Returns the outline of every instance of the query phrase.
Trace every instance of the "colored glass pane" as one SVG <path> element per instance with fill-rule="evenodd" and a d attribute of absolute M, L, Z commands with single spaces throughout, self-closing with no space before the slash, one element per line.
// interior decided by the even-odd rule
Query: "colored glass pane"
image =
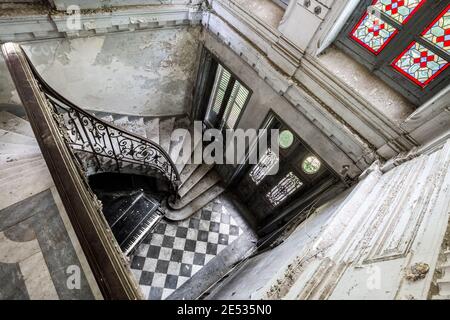
<path fill-rule="evenodd" d="M 317 173 L 320 169 L 321 165 L 321 162 L 317 157 L 313 156 L 309 156 L 303 161 L 302 166 L 303 171 L 308 174 L 313 174 Z"/>
<path fill-rule="evenodd" d="M 378 54 L 387 44 L 395 35 L 397 32 L 396 28 L 395 28 L 374 15 L 368 14 L 366 13 L 359 23 L 356 25 L 351 34 L 351 37 L 356 41 L 374 54 Z"/>
<path fill-rule="evenodd" d="M 374 5 L 375 8 L 391 17 L 392 18 L 402 24 L 405 24 L 420 7 L 426 0 L 377 0 Z"/>
<path fill-rule="evenodd" d="M 278 156 L 273 152 L 269 148 L 256 166 L 252 169 L 249 175 L 255 184 L 258 185 L 267 175 L 276 173 L 278 171 L 278 167 L 275 166 L 278 164 L 279 160 Z"/>
<path fill-rule="evenodd" d="M 424 32 L 423 37 L 445 51 L 450 54 L 450 5 L 443 12 L 431 25 L 428 29 Z"/>
<path fill-rule="evenodd" d="M 414 82 L 422 87 L 424 87 L 446 68 L 448 67 L 448 62 L 444 59 L 435 54 L 435 53 L 416 42 L 413 42 L 404 53 L 401 54 L 392 64 L 394 68 Z"/>
<path fill-rule="evenodd" d="M 285 149 L 290 148 L 294 141 L 294 136 L 292 132 L 288 130 L 285 130 L 281 132 L 279 136 L 279 144 L 281 148 Z"/>
<path fill-rule="evenodd" d="M 275 207 L 281 203 L 302 186 L 303 184 L 299 178 L 292 172 L 290 172 L 265 196 L 274 207 Z"/>

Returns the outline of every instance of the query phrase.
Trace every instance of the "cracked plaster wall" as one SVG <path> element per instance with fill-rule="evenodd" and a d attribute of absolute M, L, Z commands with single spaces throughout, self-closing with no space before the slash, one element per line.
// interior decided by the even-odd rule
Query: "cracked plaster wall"
<path fill-rule="evenodd" d="M 163 116 L 184 114 L 189 112 L 193 85 L 195 80 L 199 47 L 199 28 L 193 27 L 174 28 L 128 33 L 121 33 L 85 38 L 48 40 L 23 44 L 24 48 L 29 55 L 33 63 L 47 82 L 64 96 L 81 107 L 91 110 L 135 115 L 156 116 Z M 0 61 L 0 105 L 19 102 L 5 64 Z"/>
<path fill-rule="evenodd" d="M 450 189 L 450 140 L 442 140 L 440 147 L 424 146 L 426 151 L 384 173 L 375 163 L 365 177 L 349 192 L 319 209 L 295 230 L 281 245 L 250 260 L 246 265 L 213 291 L 209 298 L 216 299 L 399 299 L 425 299 L 429 297 L 429 292 L 448 220 Z M 413 277 L 417 265 L 427 266 L 418 278 Z"/>

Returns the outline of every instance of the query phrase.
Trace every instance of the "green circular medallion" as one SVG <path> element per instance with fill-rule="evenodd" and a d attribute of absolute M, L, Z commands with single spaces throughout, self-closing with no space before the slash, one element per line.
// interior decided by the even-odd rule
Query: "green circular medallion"
<path fill-rule="evenodd" d="M 303 161 L 302 166 L 302 168 L 305 173 L 310 174 L 314 174 L 318 172 L 321 166 L 321 162 L 317 157 L 313 156 L 309 156 Z"/>
<path fill-rule="evenodd" d="M 294 135 L 289 130 L 285 130 L 281 132 L 279 138 L 279 144 L 282 149 L 286 149 L 290 147 L 293 144 L 294 140 Z"/>

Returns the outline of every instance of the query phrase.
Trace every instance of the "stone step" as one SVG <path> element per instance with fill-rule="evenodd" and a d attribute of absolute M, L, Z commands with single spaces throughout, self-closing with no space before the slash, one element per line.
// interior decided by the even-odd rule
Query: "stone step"
<path fill-rule="evenodd" d="M 0 111 L 0 129 L 13 132 L 19 134 L 34 138 L 34 134 L 31 127 L 30 123 L 22 118 L 18 117 L 11 113 L 4 111 Z"/>
<path fill-rule="evenodd" d="M 126 127 L 129 122 L 128 116 L 119 116 L 113 120 L 113 123 L 117 126 L 121 128 L 126 129 Z"/>
<path fill-rule="evenodd" d="M 450 261 L 446 261 L 448 262 L 443 263 L 440 267 L 441 270 L 444 276 L 450 276 Z"/>
<path fill-rule="evenodd" d="M 186 137 L 190 136 L 189 128 L 190 120 L 186 117 L 178 119 L 175 123 L 175 128 L 171 135 L 171 139 L 170 150 L 169 154 L 172 160 L 175 164 L 179 163 L 179 159 L 182 155 L 181 151 L 187 147 L 191 143 L 190 139 L 186 139 Z"/>
<path fill-rule="evenodd" d="M 191 144 L 195 143 L 194 148 L 193 146 L 193 151 L 191 154 L 187 155 L 180 156 L 176 164 L 177 169 L 180 174 L 184 171 L 185 167 L 187 167 L 190 165 L 196 165 L 198 166 L 200 164 L 194 164 L 194 154 L 197 152 L 202 152 L 202 141 L 201 139 L 198 141 L 191 142 Z M 186 138 L 185 143 L 186 144 L 187 143 L 187 139 Z M 186 180 L 181 179 L 182 182 Z M 202 161 L 202 158 L 200 158 L 200 161 Z M 192 138 L 193 140 L 193 135 Z"/>
<path fill-rule="evenodd" d="M 432 300 L 450 300 L 450 295 L 434 295 L 433 297 L 432 295 Z"/>
<path fill-rule="evenodd" d="M 437 280 L 437 284 L 439 288 L 439 291 L 440 295 L 449 295 L 450 293 L 450 279 L 443 278 L 445 279 L 439 279 Z"/>
<path fill-rule="evenodd" d="M 174 127 L 175 121 L 175 117 L 171 117 L 163 120 L 160 120 L 159 133 L 160 145 L 165 151 L 169 153 L 170 152 L 171 136 Z"/>
<path fill-rule="evenodd" d="M 444 250 L 444 255 L 447 261 L 450 261 L 450 250 L 446 250 L 445 252 Z"/>
<path fill-rule="evenodd" d="M 38 146 L 22 145 L 18 144 L 4 143 L 0 143 L 0 154 L 4 155 L 7 154 L 25 154 L 41 152 Z"/>
<path fill-rule="evenodd" d="M 27 175 L 28 176 L 12 180 L 11 179 L 1 186 L 2 190 L 6 190 L 4 192 L 0 192 L 0 210 L 5 208 L 13 204 L 23 200 L 31 196 L 39 193 L 43 191 L 48 189 L 54 185 L 53 181 L 47 168 L 46 167 Z"/>
<path fill-rule="evenodd" d="M 201 209 L 216 198 L 225 191 L 225 188 L 219 184 L 217 184 L 204 193 L 199 197 L 198 197 L 187 206 L 179 210 L 170 209 L 170 208 L 166 209 L 165 218 L 172 221 L 180 221 L 184 220 L 188 218 Z"/>
<path fill-rule="evenodd" d="M 103 116 L 99 118 L 106 122 L 113 123 L 114 123 L 114 119 L 112 115 L 106 115 L 108 116 Z"/>
<path fill-rule="evenodd" d="M 27 162 L 31 161 L 37 158 L 42 158 L 42 156 L 40 152 L 36 153 L 22 154 L 8 154 L 0 155 L 0 168 L 6 168 L 8 167 L 17 165 L 18 163 Z"/>
<path fill-rule="evenodd" d="M 180 174 L 180 178 L 181 184 L 180 186 L 182 186 L 189 178 L 195 171 L 201 165 L 197 164 L 186 164 Z"/>
<path fill-rule="evenodd" d="M 181 209 L 189 204 L 208 190 L 215 185 L 220 182 L 221 178 L 215 171 L 210 171 L 207 175 L 191 188 L 182 198 L 177 200 L 175 203 L 171 203 L 171 208 L 176 209 Z"/>
<path fill-rule="evenodd" d="M 47 166 L 45 162 L 45 161 L 32 165 L 31 167 L 30 163 L 28 168 L 22 168 L 22 170 L 18 170 L 14 167 L 7 169 L 3 176 L 0 176 L 0 186 L 7 184 L 10 181 L 18 179 L 25 178 L 30 175 L 31 175 L 35 172 L 48 167 Z M 13 169 L 13 172 L 11 172 L 11 169 Z M 15 171 L 14 173 L 14 169 L 16 169 Z"/>
<path fill-rule="evenodd" d="M 145 128 L 144 118 L 142 117 L 137 117 L 139 118 L 131 119 L 129 118 L 128 122 L 124 127 L 126 130 L 131 132 L 142 137 L 147 138 L 146 127 Z"/>
<path fill-rule="evenodd" d="M 19 172 L 30 171 L 35 170 L 35 168 L 41 166 L 39 165 L 45 164 L 45 160 L 42 158 L 35 158 L 34 160 L 21 163 L 17 164 L 17 163 L 13 166 L 5 167 L 7 168 L 0 167 L 0 181 L 5 178 L 12 178 L 18 174 Z"/>
<path fill-rule="evenodd" d="M 0 130 L 0 140 L 1 142 L 17 144 L 21 144 L 28 145 L 37 146 L 37 142 L 36 139 L 25 135 L 12 132 L 1 129 Z"/>
<path fill-rule="evenodd" d="M 147 120 L 145 123 L 145 125 L 146 135 L 148 139 L 156 143 L 157 144 L 159 144 L 159 123 L 160 119 L 158 118 L 152 118 L 154 119 Z"/>
<path fill-rule="evenodd" d="M 211 171 L 214 166 L 212 165 L 208 165 L 204 164 L 197 167 L 197 168 L 189 178 L 183 183 L 182 184 L 178 192 L 178 193 L 180 197 L 184 197 L 193 187 Z"/>

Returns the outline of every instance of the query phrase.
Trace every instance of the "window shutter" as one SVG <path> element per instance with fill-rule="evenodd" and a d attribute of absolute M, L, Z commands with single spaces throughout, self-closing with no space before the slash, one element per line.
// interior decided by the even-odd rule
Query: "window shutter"
<path fill-rule="evenodd" d="M 225 69 L 221 67 L 221 73 L 216 95 L 213 106 L 212 105 L 212 110 L 215 114 L 219 114 L 221 105 L 222 105 L 227 88 L 231 79 L 231 74 Z"/>
<path fill-rule="evenodd" d="M 238 82 L 236 80 L 233 90 L 231 97 L 232 97 L 229 102 L 226 109 L 225 114 L 228 115 L 227 118 L 226 124 L 228 128 L 234 128 L 244 107 L 249 95 L 249 91 Z"/>

